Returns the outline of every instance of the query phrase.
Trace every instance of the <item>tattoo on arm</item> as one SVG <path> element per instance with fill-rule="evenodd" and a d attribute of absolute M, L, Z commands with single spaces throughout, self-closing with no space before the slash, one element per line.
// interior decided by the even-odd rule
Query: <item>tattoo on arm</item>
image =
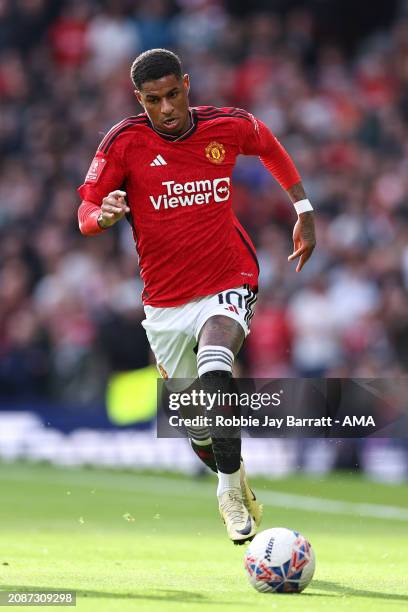
<path fill-rule="evenodd" d="M 305 191 L 303 187 L 302 182 L 299 182 L 294 185 L 287 190 L 287 192 L 292 203 L 294 203 L 307 197 Z"/>
<path fill-rule="evenodd" d="M 316 240 L 315 235 L 315 230 L 313 213 L 311 212 L 300 213 L 301 225 L 301 234 L 303 239 L 308 243 L 315 244 Z"/>

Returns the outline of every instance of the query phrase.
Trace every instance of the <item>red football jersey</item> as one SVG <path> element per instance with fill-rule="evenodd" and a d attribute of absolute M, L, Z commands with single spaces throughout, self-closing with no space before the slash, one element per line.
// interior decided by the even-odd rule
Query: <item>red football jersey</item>
<path fill-rule="evenodd" d="M 83 200 L 79 213 L 81 231 L 87 235 L 101 231 L 96 221 L 103 198 L 116 189 L 126 190 L 133 233 L 139 258 L 141 276 L 144 282 L 143 300 L 145 304 L 160 307 L 176 306 L 200 297 L 245 284 L 257 287 L 259 269 L 254 246 L 232 210 L 232 189 L 231 176 L 238 154 L 257 155 L 285 189 L 300 181 L 299 174 L 287 153 L 265 125 L 243 110 L 232 108 L 198 107 L 191 109 L 192 127 L 181 136 L 175 137 L 155 131 L 145 113 L 124 120 L 110 130 L 99 146 L 84 183 L 78 190 Z"/>

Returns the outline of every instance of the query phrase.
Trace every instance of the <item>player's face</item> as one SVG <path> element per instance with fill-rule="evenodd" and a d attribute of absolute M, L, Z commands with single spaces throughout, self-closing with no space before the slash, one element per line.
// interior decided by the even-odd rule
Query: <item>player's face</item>
<path fill-rule="evenodd" d="M 189 88 L 189 78 L 186 74 L 182 79 L 178 79 L 175 75 L 168 75 L 159 79 L 145 82 L 140 89 L 135 91 L 136 97 L 147 113 L 151 122 L 156 129 L 163 132 L 174 135 L 182 133 L 188 129 L 190 125 L 189 104 L 188 96 Z"/>

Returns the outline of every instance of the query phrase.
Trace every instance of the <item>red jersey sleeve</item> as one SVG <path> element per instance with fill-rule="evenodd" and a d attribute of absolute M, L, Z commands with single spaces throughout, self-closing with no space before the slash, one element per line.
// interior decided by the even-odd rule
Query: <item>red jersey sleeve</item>
<path fill-rule="evenodd" d="M 78 218 L 80 230 L 83 234 L 90 235 L 96 234 L 105 231 L 97 224 L 97 219 L 99 215 L 102 199 L 107 196 L 110 192 L 121 188 L 125 179 L 125 172 L 119 155 L 112 146 L 107 154 L 98 149 L 92 161 L 86 176 L 85 181 L 78 189 L 79 194 L 83 200 L 78 210 Z"/>
<path fill-rule="evenodd" d="M 250 121 L 246 120 L 240 120 L 241 129 L 240 132 L 240 153 L 247 155 L 255 155 L 259 156 L 263 164 L 280 184 L 283 189 L 287 190 L 295 184 L 302 180 L 293 161 L 285 149 L 264 123 L 256 118 L 252 115 L 248 114 Z"/>
<path fill-rule="evenodd" d="M 101 207 L 91 202 L 85 200 L 80 204 L 78 211 L 78 221 L 80 230 L 82 234 L 87 235 L 93 235 L 98 234 L 106 230 L 100 227 L 98 223 L 98 218 L 101 211 Z"/>

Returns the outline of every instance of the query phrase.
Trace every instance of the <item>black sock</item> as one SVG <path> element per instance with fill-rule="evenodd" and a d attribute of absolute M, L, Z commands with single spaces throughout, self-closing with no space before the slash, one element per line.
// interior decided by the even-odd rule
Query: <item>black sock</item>
<path fill-rule="evenodd" d="M 228 474 L 235 472 L 240 469 L 241 448 L 240 427 L 226 428 L 210 428 L 213 453 L 218 471 Z M 233 382 L 230 372 L 220 371 L 213 371 L 203 374 L 200 378 L 201 386 L 203 390 L 209 393 L 226 392 L 232 392 Z M 239 407 L 224 406 L 221 413 L 226 417 L 228 417 L 239 414 Z M 212 412 L 221 414 L 220 407 Z"/>
<path fill-rule="evenodd" d="M 240 469 L 241 442 L 241 438 L 219 438 L 217 437 L 213 439 L 213 450 L 215 459 L 217 466 L 217 470 L 226 474 L 230 474 L 235 472 Z"/>

